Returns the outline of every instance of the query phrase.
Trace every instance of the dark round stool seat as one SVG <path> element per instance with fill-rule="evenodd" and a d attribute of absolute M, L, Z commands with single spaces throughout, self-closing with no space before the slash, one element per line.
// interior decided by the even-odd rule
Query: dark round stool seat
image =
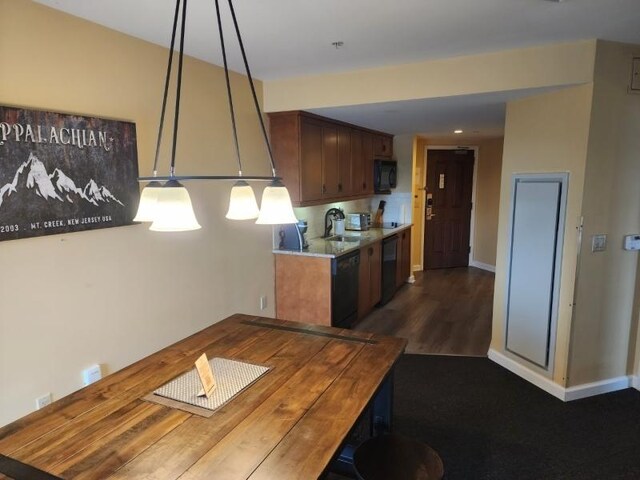
<path fill-rule="evenodd" d="M 397 434 L 388 434 L 372 438 L 366 441 L 357 448 L 354 453 L 354 464 L 357 476 L 361 480 L 441 480 L 445 471 L 440 456 L 432 448 L 425 444 Z"/>

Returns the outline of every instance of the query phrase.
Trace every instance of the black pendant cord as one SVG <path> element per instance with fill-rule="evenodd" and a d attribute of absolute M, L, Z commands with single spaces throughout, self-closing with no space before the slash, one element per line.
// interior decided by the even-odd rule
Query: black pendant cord
<path fill-rule="evenodd" d="M 242 176 L 242 166 L 238 138 L 234 107 L 230 82 L 227 58 L 220 12 L 219 4 L 219 0 L 215 0 L 216 11 L 219 34 L 222 54 L 227 92 L 230 113 L 233 133 L 236 157 L 238 165 L 239 176 Z"/>
<path fill-rule="evenodd" d="M 179 58 L 176 92 L 174 127 L 174 131 L 171 160 L 170 173 L 170 177 L 175 176 L 175 161 L 179 121 L 180 101 L 181 94 L 182 74 L 183 67 L 184 45 L 185 29 L 187 5 L 187 0 L 183 0 L 182 16 L 181 21 L 180 43 Z"/>
<path fill-rule="evenodd" d="M 157 140 L 156 150 L 153 168 L 153 172 L 154 178 L 157 174 L 157 167 L 159 159 L 160 148 L 162 139 L 168 94 L 171 75 L 177 25 L 180 8 L 180 0 L 176 0 L 176 6 L 174 16 L 171 40 L 165 81 L 163 98 Z"/>
<path fill-rule="evenodd" d="M 269 157 L 273 177 L 276 178 L 276 172 L 274 160 L 268 136 L 258 101 L 252 76 L 250 70 L 240 32 L 234 8 L 231 0 L 228 0 L 228 2 L 242 56 L 247 76 L 249 81 L 255 107 L 264 138 Z"/>

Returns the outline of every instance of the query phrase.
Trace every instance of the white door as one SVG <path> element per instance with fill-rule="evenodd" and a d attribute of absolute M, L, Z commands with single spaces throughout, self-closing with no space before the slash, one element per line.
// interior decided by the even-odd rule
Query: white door
<path fill-rule="evenodd" d="M 557 175 L 514 175 L 512 205 L 510 259 L 508 273 L 506 349 L 511 352 L 549 371 L 551 362 L 550 354 L 555 343 L 555 327 L 557 314 L 560 272 L 560 265 L 566 201 L 567 174 Z"/>

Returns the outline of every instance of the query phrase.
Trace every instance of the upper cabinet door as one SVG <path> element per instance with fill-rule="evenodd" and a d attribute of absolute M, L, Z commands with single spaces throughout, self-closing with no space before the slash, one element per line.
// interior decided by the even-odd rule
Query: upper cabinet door
<path fill-rule="evenodd" d="M 374 135 L 373 141 L 374 157 L 392 157 L 392 138 L 386 135 L 376 134 L 378 135 Z"/>
<path fill-rule="evenodd" d="M 338 140 L 338 131 L 336 127 L 330 124 L 325 124 L 322 128 L 323 143 L 322 154 L 322 196 L 325 198 L 334 198 L 340 195 L 339 184 L 339 173 Z"/>
<path fill-rule="evenodd" d="M 367 194 L 374 194 L 374 154 L 373 145 L 374 135 L 366 132 L 365 131 L 362 135 L 362 193 Z"/>
<path fill-rule="evenodd" d="M 364 192 L 363 164 L 362 145 L 362 132 L 359 130 L 351 129 L 350 133 L 351 141 L 351 157 L 352 167 L 351 190 L 352 195 L 358 195 Z"/>
<path fill-rule="evenodd" d="M 301 145 L 300 152 L 301 156 L 300 161 L 300 167 L 301 201 L 321 200 L 323 196 L 323 173 L 322 156 L 324 140 L 323 129 L 322 124 L 302 118 L 301 123 L 301 133 L 300 137 Z"/>
<path fill-rule="evenodd" d="M 338 189 L 340 195 L 343 196 L 352 194 L 352 180 L 353 174 L 352 147 L 351 134 L 349 129 L 345 128 L 338 128 L 338 146 L 339 168 L 340 171 Z"/>

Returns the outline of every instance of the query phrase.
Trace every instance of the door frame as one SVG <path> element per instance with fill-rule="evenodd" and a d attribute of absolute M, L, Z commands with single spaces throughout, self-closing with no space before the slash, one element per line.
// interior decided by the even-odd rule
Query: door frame
<path fill-rule="evenodd" d="M 426 208 L 426 185 L 428 158 L 429 150 L 459 150 L 461 149 L 474 151 L 474 159 L 472 188 L 472 205 L 470 221 L 470 241 L 469 266 L 487 269 L 495 272 L 495 267 L 491 270 L 488 265 L 480 264 L 474 260 L 473 256 L 475 240 L 475 222 L 476 200 L 477 178 L 477 171 L 479 150 L 479 146 L 467 146 L 461 145 L 457 146 L 449 145 L 445 146 L 431 145 L 426 145 L 424 155 L 424 163 L 421 194 L 422 198 L 421 213 L 423 221 L 423 227 L 420 235 L 421 241 L 421 249 L 420 270 L 424 270 L 425 262 L 424 254 L 425 238 L 425 233 L 427 225 L 425 218 Z"/>

